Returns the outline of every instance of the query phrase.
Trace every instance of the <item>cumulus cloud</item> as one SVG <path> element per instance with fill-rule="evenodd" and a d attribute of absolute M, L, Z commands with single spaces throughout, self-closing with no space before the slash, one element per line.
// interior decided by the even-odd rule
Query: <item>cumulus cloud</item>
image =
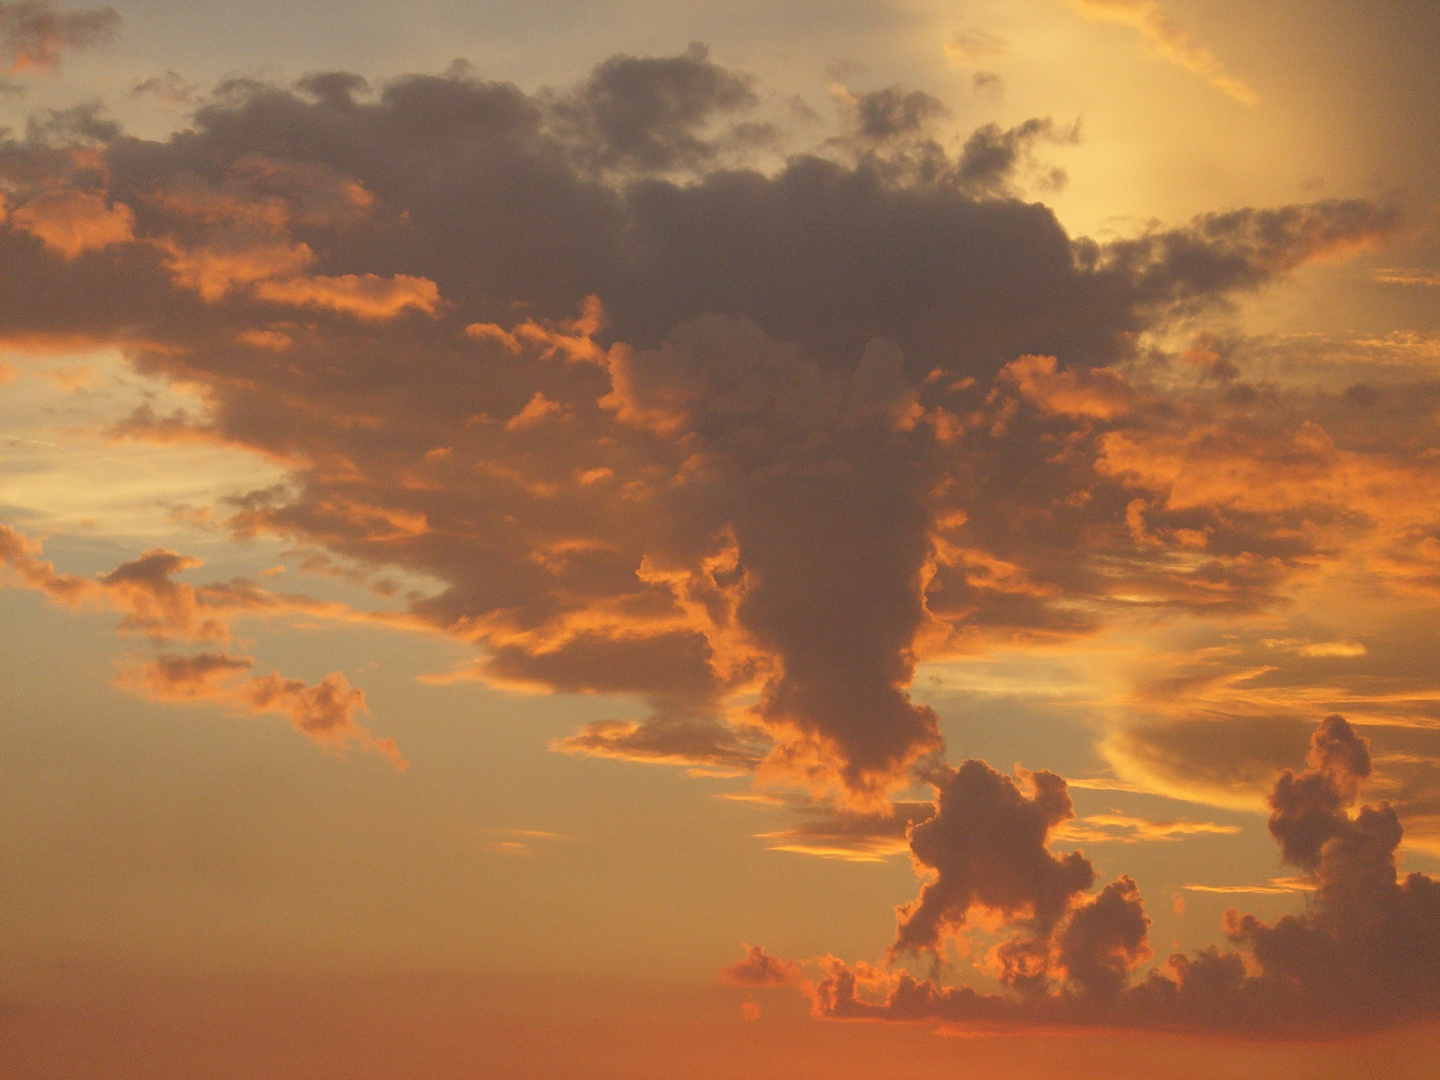
<path fill-rule="evenodd" d="M 237 79 L 200 98 L 190 128 L 159 141 L 128 135 L 89 109 L 53 114 L 0 144 L 6 215 L 0 223 L 0 338 L 117 347 L 145 374 L 186 383 L 205 403 L 197 413 L 136 410 L 112 436 L 231 445 L 285 465 L 287 484 L 232 497 L 214 519 L 239 536 L 277 535 L 317 554 L 313 566 L 397 567 L 440 584 L 386 621 L 472 644 L 474 661 L 438 678 L 640 699 L 637 715 L 596 722 L 552 744 L 558 751 L 741 775 L 796 792 L 805 819 L 760 834 L 773 848 L 827 857 L 873 859 L 908 850 L 926 882 L 900 915 L 890 960 L 945 959 L 951 943 L 998 921 L 1005 933 L 982 961 L 1007 989 L 998 995 L 835 960 L 809 988 L 822 1016 L 1291 1029 L 1382 1023 L 1434 1008 L 1434 955 L 1396 943 L 1434 933 L 1434 881 L 1394 872 L 1402 821 L 1440 821 L 1431 697 L 1398 643 L 1429 638 L 1283 623 L 1295 594 L 1355 575 L 1428 611 L 1440 589 L 1439 439 L 1431 341 L 1351 343 L 1356 358 L 1402 357 L 1410 383 L 1297 389 L 1250 374 L 1265 347 L 1196 333 L 1211 313 L 1301 267 L 1385 242 L 1401 225 L 1393 208 L 1359 200 L 1231 210 L 1105 242 L 1073 237 L 1026 191 L 1061 181 L 1037 154 L 1079 134 L 1040 117 L 942 142 L 946 103 L 900 86 L 842 94 L 842 130 L 766 171 L 744 164 L 749 149 L 768 145 L 755 84 L 694 47 L 674 58 L 612 57 L 576 86 L 530 93 L 459 68 L 372 85 L 352 72 L 314 73 L 290 87 Z M 938 714 L 911 692 L 919 663 L 997 647 L 1093 638 L 1140 613 L 1152 627 L 1194 616 L 1230 620 L 1214 649 L 1154 647 L 1105 751 L 1126 783 L 1271 803 L 1273 833 L 1316 897 L 1313 908 L 1272 925 L 1237 913 L 1227 925 L 1237 951 L 1173 957 L 1146 975 L 1148 920 L 1136 881 L 1123 876 L 1100 888 L 1086 855 L 1051 845 L 1173 839 L 1231 827 L 1111 813 L 1076 818 L 1065 781 L 1049 771 L 1006 776 L 975 759 L 945 765 Z M 121 677 L 137 693 L 283 716 L 317 742 L 396 752 L 358 723 L 364 697 L 337 672 L 316 683 L 255 671 L 233 643 L 233 623 L 262 615 L 356 613 L 241 581 L 189 584 L 196 560 L 157 548 L 95 578 L 58 571 L 28 538 L 0 529 L 6 574 L 63 604 L 109 611 L 161 651 Z M 1305 771 L 1292 773 L 1323 690 L 1372 721 L 1373 754 L 1343 720 L 1326 721 Z M 1217 78 L 1153 3 L 1087 4 L 1123 16 Z M 728 977 L 747 988 L 791 980 L 792 968 L 754 948 Z M 1315 983 L 1356 971 L 1364 1001 Z M 1362 783 L 1392 801 L 1351 814 Z M 899 797 L 918 782 L 936 801 Z"/>
<path fill-rule="evenodd" d="M 747 112 L 759 102 L 749 78 L 713 63 L 704 44 L 694 43 L 680 56 L 658 58 L 617 55 L 597 65 L 587 80 L 572 91 L 556 96 L 552 102 L 554 120 L 580 162 L 595 169 L 632 168 L 658 172 L 702 166 L 713 160 L 724 141 L 763 141 L 769 133 L 763 125 L 731 125 L 726 131 L 712 135 L 708 130 L 716 122 Z"/>
<path fill-rule="evenodd" d="M 1029 795 L 1013 780 L 978 760 L 968 760 L 956 769 L 945 768 L 935 779 L 939 797 L 936 815 L 909 831 L 910 848 L 918 870 L 934 871 L 935 879 L 926 884 L 915 902 L 901 909 L 894 950 L 939 950 L 944 938 L 961 928 L 972 909 L 984 908 L 1033 926 L 1036 940 L 1046 938 L 1077 896 L 1090 888 L 1095 876 L 1092 865 L 1078 852 L 1056 858 L 1046 847 L 1051 830 L 1074 814 L 1064 779 L 1043 770 L 1028 776 Z"/>
<path fill-rule="evenodd" d="M 93 579 L 57 571 L 51 561 L 41 561 L 42 545 L 6 526 L 0 526 L 0 569 L 8 569 L 23 585 L 43 591 L 52 601 L 73 607 L 86 606 L 120 613 L 119 633 L 141 633 L 156 642 L 229 640 L 231 636 L 230 624 L 236 617 L 302 613 L 341 617 L 345 607 L 300 595 L 269 592 L 242 578 L 199 585 L 174 580 L 175 575 L 202 567 L 202 560 L 166 549 L 152 549 Z"/>
<path fill-rule="evenodd" d="M 899 942 L 914 936 L 915 917 L 928 909 L 940 916 L 923 921 L 918 940 L 926 946 L 978 908 L 1007 914 L 1015 932 L 991 954 L 1010 993 L 988 994 L 901 972 L 827 959 L 819 980 L 802 984 L 819 1016 L 837 1019 L 939 1020 L 969 1025 L 1082 1024 L 1317 1034 L 1381 1028 L 1434 1013 L 1440 992 L 1440 882 L 1419 872 L 1398 877 L 1394 856 L 1403 831 L 1389 803 L 1348 812 L 1371 769 L 1367 741 L 1337 714 L 1313 731 L 1306 770 L 1281 774 L 1270 796 L 1270 830 L 1312 897 L 1303 913 L 1284 916 L 1272 924 L 1232 909 L 1225 917 L 1226 935 L 1242 952 L 1209 949 L 1190 956 L 1175 954 L 1140 978 L 1135 973 L 1150 956 L 1147 918 L 1136 882 L 1123 876 L 1092 896 L 1085 894 L 1093 875 L 1078 853 L 1060 861 L 1043 848 L 1045 833 L 1069 808 L 1063 780 L 1039 773 L 1030 800 L 982 763 L 968 762 L 942 784 L 949 786 L 967 769 L 976 780 L 964 828 L 910 830 L 917 866 L 939 869 L 915 905 L 900 910 Z M 926 900 L 938 884 L 946 897 L 943 908 Z M 1295 883 L 1280 888 L 1250 887 L 1234 891 L 1291 891 Z M 945 785 L 935 822 L 946 814 Z"/>

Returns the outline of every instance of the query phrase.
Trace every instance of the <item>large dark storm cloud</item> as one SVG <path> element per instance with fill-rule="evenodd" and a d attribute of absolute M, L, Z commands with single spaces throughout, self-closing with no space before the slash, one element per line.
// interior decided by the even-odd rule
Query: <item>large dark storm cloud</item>
<path fill-rule="evenodd" d="M 0 231 L 0 332 L 15 347 L 118 343 L 141 370 L 202 388 L 205 415 L 138 413 L 116 431 L 123 437 L 218 441 L 268 454 L 290 466 L 290 486 L 237 498 L 230 526 L 294 536 L 367 566 L 402 565 L 444 582 L 441 592 L 413 600 L 412 622 L 476 642 L 476 675 L 496 682 L 645 697 L 654 715 L 594 726 L 563 745 L 574 751 L 750 767 L 874 809 L 940 741 L 936 716 L 907 696 L 917 660 L 983 640 L 1086 633 L 1113 593 L 1143 586 L 1163 605 L 1261 605 L 1311 547 L 1278 510 L 1163 509 L 1149 471 L 1176 425 L 1177 408 L 1117 373 L 1138 361 L 1137 336 L 1256 287 L 1310 259 L 1383 237 L 1397 225 L 1392 211 L 1358 201 L 1231 212 L 1107 245 L 1069 237 L 1050 210 L 1017 194 L 1047 144 L 1075 137 L 1045 120 L 976 130 L 951 155 L 937 131 L 944 105 L 894 88 L 851 96 L 843 131 L 768 172 L 726 164 L 781 137 L 757 116 L 753 81 L 716 65 L 699 45 L 673 58 L 611 57 L 578 87 L 530 93 L 468 73 L 400 78 L 377 90 L 354 74 L 312 74 L 291 89 L 242 79 L 215 89 L 184 130 L 162 141 L 135 139 L 86 109 L 48 117 L 0 147 L 7 224 Z M 1157 536 L 1211 536 L 1208 561 L 1178 568 Z M 747 688 L 761 696 L 749 711 L 730 703 Z M 1205 398 L 1221 419 L 1236 407 Z"/>

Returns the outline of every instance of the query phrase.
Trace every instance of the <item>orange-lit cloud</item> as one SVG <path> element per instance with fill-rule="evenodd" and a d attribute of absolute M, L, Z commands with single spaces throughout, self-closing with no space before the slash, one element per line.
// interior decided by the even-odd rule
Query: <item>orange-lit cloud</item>
<path fill-rule="evenodd" d="M 102 576 L 88 578 L 57 572 L 51 562 L 41 560 L 41 545 L 7 527 L 0 525 L 0 571 L 8 570 L 20 583 L 43 592 L 53 601 L 74 607 L 89 606 L 122 613 L 118 632 L 146 634 L 157 647 L 178 641 L 214 642 L 231 640 L 230 624 L 235 618 L 300 613 L 346 617 L 344 606 L 294 595 L 269 593 L 244 580 L 195 586 L 173 580 L 173 576 L 202 566 L 201 560 L 163 549 L 149 551 Z M 389 757 L 401 768 L 405 764 L 392 740 L 376 738 L 353 719 L 365 708 L 364 696 L 336 671 L 314 686 L 275 673 L 234 681 L 254 667 L 251 658 L 213 652 L 185 655 L 162 651 L 155 659 L 129 665 L 117 684 L 157 701 L 177 702 L 207 700 L 255 713 L 282 713 L 302 732 L 321 744 L 338 745 L 353 741 Z"/>
<path fill-rule="evenodd" d="M 973 26 L 953 33 L 945 45 L 946 55 L 957 64 L 973 64 L 997 59 L 1004 56 L 1008 50 L 1008 43 L 999 36 L 981 28 Z"/>
<path fill-rule="evenodd" d="M 44 192 L 17 207 L 8 217 L 11 225 L 37 237 L 48 247 L 71 259 L 86 253 L 134 240 L 134 215 L 129 207 L 121 203 L 108 204 L 102 193 L 61 189 Z"/>
<path fill-rule="evenodd" d="M 1171 841 L 1194 835 L 1232 835 L 1242 831 L 1239 826 L 1192 820 L 1154 820 L 1113 812 L 1106 814 L 1093 814 L 1073 819 L 1055 830 L 1054 835 L 1060 841 L 1086 843 L 1109 842 Z"/>
<path fill-rule="evenodd" d="M 1093 867 L 1078 851 L 1056 858 L 1046 845 L 1053 828 L 1074 816 L 1064 779 L 1043 770 L 1023 778 L 1032 792 L 1027 795 L 1016 782 L 979 761 L 969 759 L 957 769 L 946 768 L 935 780 L 940 795 L 935 816 L 909 830 L 909 844 L 917 867 L 935 873 L 914 902 L 900 909 L 894 953 L 928 951 L 938 956 L 944 940 L 960 929 L 973 908 L 986 908 L 1033 928 L 1033 937 L 1017 940 L 1006 958 L 1006 969 L 1014 980 L 1030 981 L 1038 953 L 1078 895 L 1089 889 L 1095 878 Z"/>
<path fill-rule="evenodd" d="M 172 241 L 166 243 L 169 267 L 176 283 L 195 290 L 206 301 L 216 301 L 238 288 L 292 275 L 302 272 L 314 262 L 315 257 L 307 245 L 273 237 L 225 237 L 209 246 L 182 249 Z"/>
<path fill-rule="evenodd" d="M 732 986 L 745 987 L 759 987 L 780 986 L 792 983 L 798 978 L 798 968 L 794 963 L 781 960 L 767 953 L 759 947 L 746 945 L 746 957 L 722 969 L 720 975 L 720 980 Z"/>
<path fill-rule="evenodd" d="M 64 53 L 109 43 L 117 37 L 121 18 L 112 8 L 58 8 L 46 0 L 20 0 L 20 2 L 0 4 L 0 61 L 11 75 L 32 71 L 49 72 L 57 67 Z"/>
<path fill-rule="evenodd" d="M 407 765 L 393 740 L 377 738 L 354 719 L 357 713 L 366 711 L 364 694 L 350 685 L 343 673 L 333 672 L 314 685 L 275 674 L 245 677 L 254 665 L 249 657 L 212 653 L 188 655 L 164 654 L 124 670 L 116 683 L 155 701 L 180 702 L 210 701 L 225 707 L 258 714 L 278 713 L 287 717 L 295 728 L 321 745 L 340 747 L 352 742 L 387 757 L 398 769 Z"/>
<path fill-rule="evenodd" d="M 0 525 L 0 568 L 8 568 L 24 585 L 41 590 L 53 601 L 73 607 L 87 606 L 121 613 L 119 632 L 144 634 L 156 642 L 229 640 L 231 622 L 235 617 L 295 613 L 342 615 L 343 606 L 292 594 L 275 594 L 259 588 L 243 579 L 197 586 L 173 580 L 174 575 L 201 567 L 203 561 L 165 549 L 152 549 L 95 579 L 57 572 L 51 562 L 41 560 L 41 545 L 8 527 Z"/>
<path fill-rule="evenodd" d="M 1252 105 L 1258 103 L 1259 97 L 1249 85 L 1227 73 L 1222 63 L 1211 50 L 1195 42 L 1191 35 L 1172 18 L 1156 0 L 1063 0 L 1066 4 L 1088 19 L 1120 23 L 1137 29 L 1149 45 L 1161 56 L 1180 67 L 1203 78 L 1213 86 L 1243 104 Z"/>
<path fill-rule="evenodd" d="M 932 817 L 936 811 L 933 803 L 912 801 L 893 801 L 884 811 L 866 813 L 840 809 L 825 810 L 806 804 L 796 807 L 811 819 L 790 828 L 756 834 L 772 850 L 854 862 L 878 862 L 909 850 L 908 832 L 911 827 Z"/>
<path fill-rule="evenodd" d="M 434 281 L 404 274 L 385 277 L 373 274 L 349 275 L 317 276 L 261 280 L 254 288 L 255 295 L 263 300 L 303 307 L 318 307 L 370 320 L 392 319 L 409 309 L 434 316 L 440 303 L 440 296 Z"/>
<path fill-rule="evenodd" d="M 513 689 L 640 696 L 649 714 L 594 724 L 555 745 L 568 752 L 754 774 L 760 784 L 801 788 L 839 812 L 887 820 L 893 798 L 943 752 L 938 715 L 910 694 L 918 663 L 1016 643 L 1076 641 L 1144 610 L 1245 616 L 1273 610 L 1300 583 L 1354 556 L 1423 592 L 1440 563 L 1404 539 L 1427 527 L 1399 498 L 1430 466 L 1399 461 L 1329 399 L 1266 399 L 1214 340 L 1189 381 L 1165 370 L 1147 342 L 1307 263 L 1385 241 L 1400 224 L 1393 208 L 1357 200 L 1224 212 L 1102 243 L 1070 237 L 1044 205 L 1016 197 L 1046 172 L 1036 148 L 1076 138 L 1046 118 L 978 128 L 953 151 L 934 136 L 945 103 L 902 87 L 847 93 L 842 130 L 768 172 L 721 169 L 756 98 L 751 81 L 694 48 L 674 58 L 612 58 L 572 89 L 535 95 L 457 72 L 395 79 L 370 97 L 353 77 L 313 77 L 291 88 L 246 84 L 204 106 L 183 139 L 126 139 L 83 117 L 58 120 L 45 147 L 11 141 L 13 200 L 22 210 L 85 177 L 94 206 L 134 208 L 129 233 L 72 257 L 11 225 L 0 231 L 0 267 L 27 288 L 0 303 L 0 335 L 116 344 L 154 376 L 185 382 L 203 403 L 192 413 L 137 409 L 113 435 L 237 446 L 285 465 L 287 485 L 237 495 L 210 517 L 240 535 L 274 534 L 346 564 L 396 568 L 438 583 L 389 621 L 473 644 L 477 658 L 453 674 Z M 254 589 L 176 584 L 154 580 L 42 584 L 127 613 L 135 630 L 161 637 L 220 640 L 237 612 L 301 608 Z M 771 829 L 780 845 L 847 848 L 835 839 Z"/>
<path fill-rule="evenodd" d="M 1380 1024 L 1434 1008 L 1432 954 L 1398 955 L 1394 931 L 1433 941 L 1434 881 L 1393 872 L 1403 824 L 1412 839 L 1440 835 L 1433 722 L 1440 687 L 1423 663 L 1440 594 L 1440 393 L 1429 339 L 1240 340 L 1209 330 L 1207 319 L 1304 265 L 1387 243 L 1401 225 L 1395 208 L 1360 199 L 1223 211 L 1105 241 L 1072 237 L 1033 193 L 1062 182 L 1038 155 L 1077 133 L 1040 116 L 943 144 L 944 101 L 903 87 L 840 92 L 842 127 L 768 170 L 719 167 L 764 141 L 744 120 L 758 99 L 752 81 L 694 48 L 671 58 L 612 57 L 575 87 L 535 94 L 466 74 L 398 77 L 376 90 L 344 74 L 232 86 L 172 139 L 129 138 L 86 113 L 57 118 L 42 142 L 5 139 L 0 339 L 115 346 L 145 373 L 192 388 L 197 405 L 165 414 L 140 406 L 111 435 L 231 446 L 283 464 L 285 483 L 227 496 L 204 520 L 243 538 L 269 534 L 310 553 L 301 567 L 389 591 L 404 610 L 368 615 L 241 581 L 189 584 L 197 560 L 157 547 L 96 578 L 61 573 L 13 529 L 0 531 L 6 574 L 64 604 L 107 611 L 165 651 L 126 670 L 124 684 L 152 698 L 281 715 L 317 742 L 397 752 L 358 723 L 365 699 L 346 679 L 257 675 L 233 642 L 238 619 L 311 613 L 449 636 L 474 652 L 441 680 L 475 678 L 512 691 L 631 696 L 636 715 L 597 721 L 553 742 L 556 751 L 754 778 L 758 793 L 804 815 L 756 834 L 770 848 L 871 862 L 908 850 L 925 881 L 901 914 L 890 959 L 939 959 L 982 921 L 1001 937 L 980 962 L 1006 989 L 994 995 L 836 961 L 809 987 L 822 1016 L 1317 1030 L 1318 1023 Z M 1079 844 L 1158 842 L 1235 830 L 1195 816 L 1075 812 L 1065 780 L 1047 770 L 1007 776 L 974 759 L 947 765 L 940 714 L 914 686 L 919 665 L 1004 647 L 1100 650 L 1126 644 L 1099 749 L 1117 775 L 1088 783 L 1270 810 L 1284 853 L 1317 895 L 1310 910 L 1273 925 L 1237 915 L 1228 926 L 1239 952 L 1177 956 L 1149 974 L 1148 918 L 1136 882 L 1123 874 L 1102 887 Z M 1241 90 L 1151 2 L 1093 2 L 1085 10 L 1138 25 L 1166 54 L 1238 95 Z M 727 978 L 748 987 L 792 980 L 794 969 L 754 948 Z M 1326 721 L 1309 770 L 1293 774 L 1312 717 L 1343 708 L 1370 735 L 1373 758 L 1348 723 Z M 1319 388 L 1269 377 L 1297 355 L 1332 363 Z M 1356 1008 L 1309 978 L 1358 972 L 1367 996 Z M 1361 596 L 1403 597 L 1407 612 L 1365 622 Z M 1351 814 L 1362 781 L 1390 803 Z M 391 571 L 430 583 L 401 597 Z M 225 642 L 179 656 L 177 642 Z"/>
<path fill-rule="evenodd" d="M 1046 412 L 1080 418 L 1088 417 L 1100 420 L 1112 420 L 1128 411 L 1133 404 L 1134 394 L 1124 379 L 1111 369 L 1101 368 L 1078 372 L 1074 370 L 1058 371 L 1055 357 L 1023 356 L 1003 368 L 1002 377 L 1013 382 L 1021 394 Z"/>

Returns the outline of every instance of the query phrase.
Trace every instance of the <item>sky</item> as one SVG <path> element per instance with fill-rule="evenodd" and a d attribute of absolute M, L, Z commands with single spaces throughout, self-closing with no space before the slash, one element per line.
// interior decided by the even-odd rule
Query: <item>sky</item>
<path fill-rule="evenodd" d="M 501 3 L 124 3 L 102 8 L 23 0 L 0 4 L 0 1064 L 24 1078 L 754 1078 L 1428 1078 L 1440 1040 L 1440 151 L 1440 8 L 1429 2 L 1086 0 Z"/>

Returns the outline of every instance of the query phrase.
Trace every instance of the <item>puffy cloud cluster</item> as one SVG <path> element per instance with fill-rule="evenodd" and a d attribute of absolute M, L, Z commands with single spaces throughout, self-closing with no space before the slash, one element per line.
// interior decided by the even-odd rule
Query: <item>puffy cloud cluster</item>
<path fill-rule="evenodd" d="M 260 616 L 299 613 L 337 617 L 345 612 L 343 606 L 300 595 L 269 592 L 242 578 L 197 586 L 174 580 L 174 575 L 202 567 L 202 560 L 165 549 L 152 549 L 95 579 L 57 572 L 52 562 L 41 560 L 42 545 L 6 526 L 0 526 L 0 568 L 8 569 L 19 582 L 43 592 L 51 600 L 64 605 L 117 612 L 123 616 L 117 628 L 122 633 L 142 633 L 158 644 L 174 641 L 225 641 L 231 638 L 229 622 L 239 616 Z"/>
<path fill-rule="evenodd" d="M 1325 718 L 1312 737 L 1307 770 L 1282 773 L 1270 797 L 1270 828 L 1285 861 L 1301 872 L 1315 890 L 1306 910 L 1271 923 L 1231 909 L 1226 916 L 1226 933 L 1241 952 L 1206 950 L 1191 956 L 1176 954 L 1140 979 L 1132 976 L 1150 954 L 1147 919 L 1136 882 L 1123 876 L 1093 896 L 1086 894 L 1094 873 L 1078 852 L 1059 860 L 1044 848 L 1045 833 L 1070 810 L 1063 779 L 1035 773 L 1033 797 L 1025 798 L 1012 781 L 971 760 L 942 781 L 937 816 L 909 831 L 917 867 L 939 870 L 915 904 L 901 910 L 897 944 L 936 948 L 943 935 L 955 933 L 973 911 L 1004 915 L 1017 932 L 993 951 L 997 974 L 1013 992 L 992 995 L 888 970 L 827 959 L 821 979 L 804 985 L 817 1015 L 839 1019 L 937 1020 L 969 1025 L 1091 1024 L 1315 1034 L 1357 1031 L 1430 1016 L 1440 1002 L 1440 882 L 1419 872 L 1399 878 L 1394 855 L 1403 831 L 1389 803 L 1349 812 L 1372 768 L 1366 740 L 1338 714 Z M 964 826 L 944 820 L 961 807 L 951 790 L 968 770 Z"/>
<path fill-rule="evenodd" d="M 917 901 L 901 909 L 895 950 L 928 950 L 938 955 L 943 938 L 961 927 L 971 910 L 982 907 L 1033 927 L 1034 937 L 1018 944 L 1007 957 L 1018 964 L 1036 955 L 1077 896 L 1089 890 L 1095 879 L 1093 867 L 1078 851 L 1057 859 L 1046 847 L 1051 830 L 1074 814 L 1064 779 L 1044 770 L 1026 777 L 1034 792 L 1028 798 L 1014 781 L 977 760 L 967 760 L 955 769 L 943 768 L 934 780 L 939 793 L 935 815 L 909 831 L 910 848 L 918 869 L 935 871 L 935 878 L 924 886 Z"/>

